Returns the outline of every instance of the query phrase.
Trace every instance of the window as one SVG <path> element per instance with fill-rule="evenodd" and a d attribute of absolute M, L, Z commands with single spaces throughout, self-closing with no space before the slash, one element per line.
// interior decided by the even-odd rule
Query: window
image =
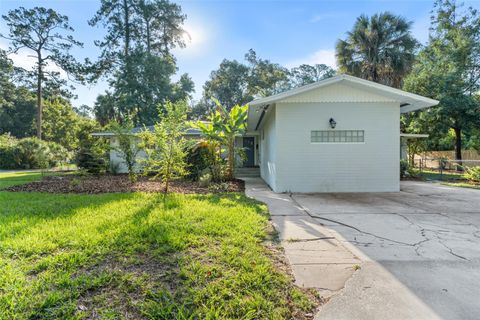
<path fill-rule="evenodd" d="M 311 142 L 314 143 L 364 143 L 364 130 L 317 130 L 315 131 L 311 131 Z"/>

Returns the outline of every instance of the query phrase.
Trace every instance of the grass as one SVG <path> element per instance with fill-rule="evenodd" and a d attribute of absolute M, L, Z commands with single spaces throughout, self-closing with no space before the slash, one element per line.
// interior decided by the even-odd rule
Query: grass
<path fill-rule="evenodd" d="M 429 170 L 424 170 L 420 172 L 420 176 L 425 179 L 432 180 L 444 180 L 442 181 L 451 180 L 463 180 L 463 173 L 461 172 L 449 171 L 443 171 L 441 174 L 439 171 Z"/>
<path fill-rule="evenodd" d="M 424 170 L 420 172 L 420 177 L 427 180 L 431 180 L 440 181 L 444 185 L 456 187 L 470 188 L 475 189 L 480 189 L 480 185 L 476 184 L 470 183 L 463 177 L 464 172 L 447 171 L 443 171 L 441 175 L 439 171 L 428 170 Z"/>
<path fill-rule="evenodd" d="M 69 174 L 75 174 L 75 172 L 73 171 L 61 173 L 62 172 L 39 172 L 41 171 L 27 172 L 18 171 L 16 172 L 0 172 L 0 190 L 13 186 L 27 183 L 40 180 L 44 176 L 60 175 Z"/>
<path fill-rule="evenodd" d="M 448 182 L 444 183 L 441 183 L 444 185 L 467 188 L 478 189 L 480 190 L 480 185 L 476 184 L 469 183 L 465 182 Z"/>
<path fill-rule="evenodd" d="M 0 319 L 80 319 L 87 318 L 120 319 L 280 319 L 295 318 L 314 308 L 313 298 L 292 285 L 290 277 L 281 272 L 274 261 L 278 258 L 263 243 L 269 239 L 268 218 L 265 206 L 240 194 L 202 195 L 170 195 L 165 204 L 161 195 L 140 193 L 91 195 L 0 192 L 0 309 Z M 0 174 L 0 184 L 4 186 L 40 178 L 37 174 L 21 175 Z"/>

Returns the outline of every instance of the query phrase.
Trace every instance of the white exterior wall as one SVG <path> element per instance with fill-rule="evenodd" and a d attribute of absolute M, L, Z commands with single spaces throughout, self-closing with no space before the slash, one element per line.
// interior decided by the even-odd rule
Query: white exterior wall
<path fill-rule="evenodd" d="M 276 108 L 272 107 L 266 113 L 263 125 L 260 131 L 259 139 L 260 151 L 260 171 L 262 179 L 276 192 L 277 186 L 277 167 L 276 163 L 277 157 L 277 150 Z"/>
<path fill-rule="evenodd" d="M 266 163 L 262 162 L 262 177 L 277 192 L 374 192 L 399 191 L 399 177 L 400 141 L 399 132 L 400 104 L 396 102 L 298 102 L 276 103 L 275 125 L 265 123 L 265 128 L 276 129 L 276 140 L 267 142 Z M 311 143 L 311 130 L 332 130 L 328 124 L 331 117 L 338 123 L 334 130 L 364 130 L 365 143 Z M 273 163 L 275 181 L 272 184 L 272 174 L 269 170 L 268 162 Z M 270 148 L 276 149 L 276 157 Z"/>

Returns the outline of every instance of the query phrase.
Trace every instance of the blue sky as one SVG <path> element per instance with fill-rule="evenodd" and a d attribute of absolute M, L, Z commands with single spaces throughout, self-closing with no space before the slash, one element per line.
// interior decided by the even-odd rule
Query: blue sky
<path fill-rule="evenodd" d="M 345 33 L 350 30 L 356 18 L 361 14 L 371 15 L 378 12 L 389 11 L 402 16 L 413 22 L 413 35 L 424 43 L 428 38 L 428 29 L 433 1 L 410 0 L 396 1 L 385 0 L 381 1 L 328 1 L 316 0 L 304 1 L 282 0 L 247 1 L 239 0 L 191 0 L 189 1 L 177 1 L 182 7 L 187 16 L 186 28 L 193 38 L 186 49 L 174 50 L 179 70 L 178 74 L 188 72 L 193 79 L 196 87 L 195 99 L 201 96 L 203 83 L 207 80 L 211 71 L 217 68 L 224 58 L 242 60 L 245 53 L 251 48 L 257 52 L 258 56 L 291 67 L 304 63 L 323 63 L 334 66 L 334 49 L 337 39 L 345 37 Z M 84 48 L 72 52 L 79 58 L 89 57 L 94 60 L 99 52 L 92 41 L 102 38 L 103 32 L 101 28 L 90 27 L 87 22 L 99 7 L 99 0 L 41 0 L 33 1 L 11 0 L 0 0 L 0 14 L 4 14 L 9 10 L 21 6 L 27 7 L 40 6 L 50 7 L 61 13 L 69 16 L 71 25 L 75 28 L 75 37 L 84 43 Z M 92 106 L 97 95 L 107 88 L 104 82 L 89 87 L 79 86 L 76 91 L 78 99 L 73 101 L 74 105 L 86 104 Z M 10 56 L 16 64 L 26 66 L 31 63 L 24 52 L 17 56 Z M 8 48 L 6 40 L 0 39 L 0 48 Z M 480 9 L 480 1 L 466 3 Z M 4 23 L 0 23 L 1 33 L 6 31 Z"/>

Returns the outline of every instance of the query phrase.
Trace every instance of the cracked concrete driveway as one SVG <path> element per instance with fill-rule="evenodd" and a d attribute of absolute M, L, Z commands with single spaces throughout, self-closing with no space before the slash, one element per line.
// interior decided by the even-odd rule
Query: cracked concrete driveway
<path fill-rule="evenodd" d="M 401 193 L 295 194 L 291 197 L 296 204 L 307 212 L 319 225 L 335 232 L 339 241 L 355 246 L 358 257 L 362 260 L 361 269 L 348 279 L 343 290 L 331 298 L 318 315 L 316 319 L 480 319 L 480 191 L 419 182 L 402 182 Z"/>

